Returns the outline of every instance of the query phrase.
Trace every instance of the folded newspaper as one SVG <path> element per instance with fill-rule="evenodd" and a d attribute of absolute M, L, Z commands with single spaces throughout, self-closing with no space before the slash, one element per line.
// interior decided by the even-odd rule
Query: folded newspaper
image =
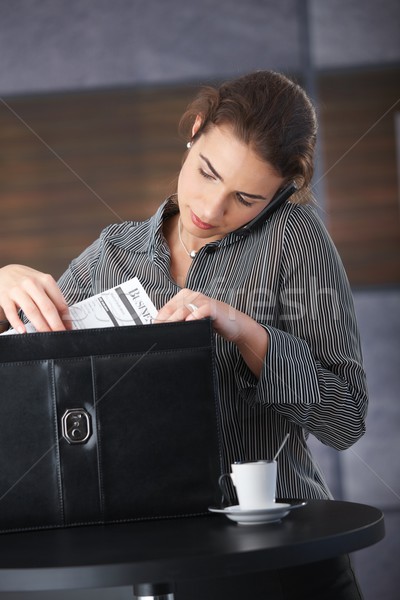
<path fill-rule="evenodd" d="M 158 312 L 137 277 L 134 278 L 115 287 L 77 303 L 68 308 L 72 324 L 72 329 L 82 329 L 144 324 L 150 324 Z M 26 328 L 28 333 L 36 331 L 33 325 L 28 322 Z M 0 335 L 13 334 L 17 333 L 13 328 Z"/>

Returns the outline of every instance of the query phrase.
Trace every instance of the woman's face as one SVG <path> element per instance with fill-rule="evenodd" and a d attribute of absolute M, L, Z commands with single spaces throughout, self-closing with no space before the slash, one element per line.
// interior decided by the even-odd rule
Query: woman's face
<path fill-rule="evenodd" d="M 186 234 L 207 242 L 219 239 L 250 221 L 269 203 L 276 192 L 282 186 L 284 181 L 269 164 L 261 160 L 250 147 L 237 139 L 229 126 L 214 126 L 208 131 L 200 135 L 191 148 L 181 169 L 178 182 L 178 198 L 182 225 Z"/>

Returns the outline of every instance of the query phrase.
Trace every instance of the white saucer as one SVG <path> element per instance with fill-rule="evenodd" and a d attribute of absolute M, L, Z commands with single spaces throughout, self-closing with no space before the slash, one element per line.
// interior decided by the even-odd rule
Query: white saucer
<path fill-rule="evenodd" d="M 211 512 L 223 514 L 229 519 L 243 525 L 272 523 L 279 521 L 289 514 L 290 510 L 304 506 L 307 502 L 297 502 L 295 503 L 275 503 L 262 509 L 250 510 L 243 510 L 237 505 L 231 506 L 224 508 L 216 508 L 210 507 L 209 510 Z"/>

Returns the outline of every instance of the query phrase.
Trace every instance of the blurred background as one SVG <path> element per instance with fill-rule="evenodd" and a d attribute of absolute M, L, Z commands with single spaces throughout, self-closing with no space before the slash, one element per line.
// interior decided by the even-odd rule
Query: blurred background
<path fill-rule="evenodd" d="M 400 375 L 399 347 L 400 327 L 400 4 L 398 0 L 198 0 L 194 3 L 181 0 L 0 0 L 0 264 L 24 263 L 58 277 L 72 259 L 94 240 L 105 225 L 127 219 L 137 220 L 149 217 L 174 187 L 185 143 L 177 135 L 177 122 L 200 84 L 214 83 L 256 69 L 276 69 L 296 78 L 307 90 L 317 106 L 321 126 L 314 189 L 322 215 L 342 257 L 353 289 L 371 397 L 365 437 L 349 450 L 337 453 L 313 439 L 309 442 L 325 471 L 335 498 L 375 505 L 385 511 L 387 534 L 382 542 L 352 555 L 366 600 L 393 600 L 398 597 L 400 541 Z M 131 597 L 131 588 L 0 595 L 4 599 L 72 598 L 125 600 Z"/>

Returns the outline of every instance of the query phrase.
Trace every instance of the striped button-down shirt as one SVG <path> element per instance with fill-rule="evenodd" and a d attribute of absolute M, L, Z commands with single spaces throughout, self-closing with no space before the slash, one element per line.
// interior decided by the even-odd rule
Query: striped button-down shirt
<path fill-rule="evenodd" d="M 313 207 L 286 203 L 261 226 L 245 237 L 233 233 L 200 249 L 190 267 L 184 286 L 224 302 L 249 315 L 267 329 L 271 340 L 260 378 L 256 379 L 247 367 L 235 345 L 216 335 L 216 366 L 221 417 L 224 469 L 237 460 L 271 459 L 287 432 L 291 435 L 279 457 L 278 466 L 277 496 L 283 498 L 328 498 L 330 494 L 323 476 L 306 443 L 310 432 L 325 444 L 340 450 L 349 447 L 364 433 L 367 404 L 367 392 L 352 298 L 346 275 L 334 245 Z M 169 270 L 170 252 L 162 231 L 163 220 L 176 208 L 167 200 L 151 218 L 143 222 L 125 222 L 107 227 L 93 244 L 71 263 L 59 282 L 67 302 L 71 304 L 137 276 L 158 310 L 181 289 L 172 278 Z"/>

